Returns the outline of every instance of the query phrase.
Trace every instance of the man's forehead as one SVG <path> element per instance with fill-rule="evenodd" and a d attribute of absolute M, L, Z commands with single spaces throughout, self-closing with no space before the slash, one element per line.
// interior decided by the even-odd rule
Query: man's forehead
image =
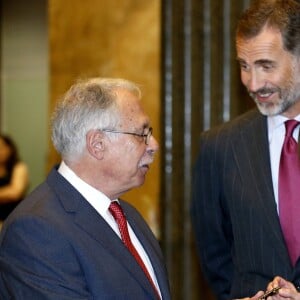
<path fill-rule="evenodd" d="M 128 98 L 124 99 L 120 101 L 121 105 L 120 115 L 122 126 L 129 126 L 135 128 L 139 130 L 143 130 L 144 128 L 148 128 L 150 125 L 150 120 L 148 116 L 143 109 L 141 102 L 138 98 L 134 99 L 126 99 Z"/>
<path fill-rule="evenodd" d="M 287 52 L 283 47 L 281 35 L 279 31 L 269 30 L 261 33 L 253 38 L 247 39 L 241 37 L 237 39 L 236 44 L 237 56 L 238 60 L 243 60 L 250 59 L 256 61 L 273 61 L 279 59 L 283 52 Z"/>
<path fill-rule="evenodd" d="M 250 38 L 249 37 L 237 36 L 236 41 L 236 46 L 237 50 L 241 48 L 245 48 L 254 49 L 257 47 L 263 47 L 271 49 L 275 48 L 279 48 L 283 49 L 283 45 L 281 32 L 277 29 L 275 29 L 271 27 L 266 27 L 258 34 Z"/>

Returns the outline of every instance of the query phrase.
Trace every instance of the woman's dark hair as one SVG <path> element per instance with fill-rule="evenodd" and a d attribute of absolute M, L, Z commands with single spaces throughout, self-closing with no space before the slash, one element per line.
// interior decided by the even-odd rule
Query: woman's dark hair
<path fill-rule="evenodd" d="M 17 148 L 14 142 L 9 136 L 2 134 L 0 134 L 0 140 L 1 138 L 10 149 L 10 154 L 6 163 L 6 169 L 9 171 L 7 172 L 11 172 L 16 163 L 20 161 L 19 156 Z"/>

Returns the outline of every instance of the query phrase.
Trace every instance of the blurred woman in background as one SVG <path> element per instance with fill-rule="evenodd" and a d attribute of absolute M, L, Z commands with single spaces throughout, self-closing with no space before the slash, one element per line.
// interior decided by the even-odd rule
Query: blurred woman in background
<path fill-rule="evenodd" d="M 3 135 L 0 134 L 0 229 L 2 223 L 7 217 L 10 213 L 25 196 L 29 181 L 28 170 L 26 164 L 20 160 L 16 146 L 13 141 L 9 136 Z"/>

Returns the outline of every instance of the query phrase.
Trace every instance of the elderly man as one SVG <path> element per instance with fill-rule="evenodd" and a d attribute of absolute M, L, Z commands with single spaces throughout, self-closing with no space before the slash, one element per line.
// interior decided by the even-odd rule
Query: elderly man
<path fill-rule="evenodd" d="M 140 100 L 140 90 L 134 83 L 120 79 L 94 78 L 74 84 L 57 105 L 52 120 L 52 138 L 54 146 L 61 155 L 62 159 L 60 166 L 53 169 L 45 181 L 22 202 L 9 217 L 1 233 L 0 242 L 0 299 L 7 299 L 140 299 L 170 299 L 168 281 L 162 254 L 157 241 L 140 214 L 131 206 L 118 198 L 131 189 L 142 185 L 159 145 L 153 136 L 149 118 L 143 109 Z"/>

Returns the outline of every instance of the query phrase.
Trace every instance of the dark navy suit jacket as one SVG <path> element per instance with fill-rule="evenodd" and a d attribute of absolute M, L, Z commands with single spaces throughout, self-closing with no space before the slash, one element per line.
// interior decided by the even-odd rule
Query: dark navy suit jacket
<path fill-rule="evenodd" d="M 96 211 L 54 168 L 45 182 L 26 198 L 20 204 L 7 220 L 0 236 L 0 299 L 51 299 L 55 300 L 96 299 L 155 299 L 153 289 L 135 260 L 112 229 Z M 158 243 L 147 224 L 136 210 L 126 202 L 120 202 L 134 231 L 149 256 L 159 284 L 163 299 L 170 299 L 168 280 L 162 254 Z"/>
<path fill-rule="evenodd" d="M 217 128 L 203 133 L 201 137 L 200 154 L 194 168 L 192 205 L 191 210 L 192 222 L 196 233 L 200 259 L 203 271 L 218 298 L 224 300 L 252 296 L 259 290 L 265 290 L 269 281 L 275 276 L 279 275 L 298 284 L 299 277 L 295 275 L 298 268 L 292 268 L 281 229 L 274 196 L 271 172 L 267 124 L 267 118 L 263 116 L 256 110 L 252 110 L 236 119 Z"/>

